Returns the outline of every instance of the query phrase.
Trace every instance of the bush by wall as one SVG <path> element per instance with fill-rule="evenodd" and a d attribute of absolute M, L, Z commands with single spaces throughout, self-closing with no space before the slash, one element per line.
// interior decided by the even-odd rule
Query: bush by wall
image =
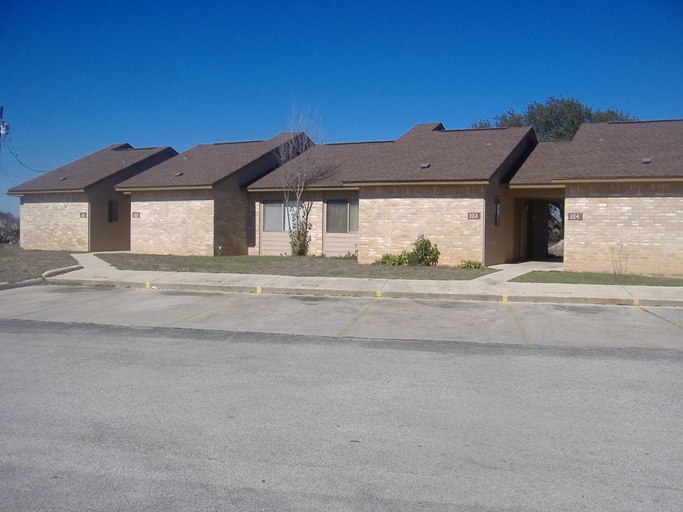
<path fill-rule="evenodd" d="M 416 239 L 413 250 L 410 252 L 404 251 L 400 254 L 385 254 L 376 263 L 389 266 L 433 266 L 437 265 L 440 254 L 436 244 L 432 245 L 431 241 L 426 239 L 423 234 L 419 234 Z"/>
<path fill-rule="evenodd" d="M 0 212 L 0 244 L 18 244 L 20 232 L 19 225 L 19 219 L 8 213 Z"/>

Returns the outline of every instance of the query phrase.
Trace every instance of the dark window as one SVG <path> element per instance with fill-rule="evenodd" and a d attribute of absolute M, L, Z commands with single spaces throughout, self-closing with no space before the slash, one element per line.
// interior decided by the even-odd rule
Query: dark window
<path fill-rule="evenodd" d="M 501 206 L 500 202 L 500 198 L 495 198 L 494 207 L 494 226 L 499 226 L 500 224 Z"/>
<path fill-rule="evenodd" d="M 263 230 L 265 231 L 276 232 L 289 231 L 295 208 L 295 203 L 292 201 L 287 202 L 286 208 L 284 201 L 267 201 L 263 203 Z"/>
<path fill-rule="evenodd" d="M 117 222 L 118 220 L 118 202 L 116 201 L 109 201 L 108 204 L 108 221 L 111 222 Z"/>
<path fill-rule="evenodd" d="M 358 200 L 328 200 L 327 206 L 326 232 L 331 233 L 349 233 L 358 231 Z"/>
<path fill-rule="evenodd" d="M 263 222 L 263 227 L 264 231 L 283 231 L 283 201 L 278 202 L 267 202 L 263 203 L 263 213 L 264 217 Z"/>

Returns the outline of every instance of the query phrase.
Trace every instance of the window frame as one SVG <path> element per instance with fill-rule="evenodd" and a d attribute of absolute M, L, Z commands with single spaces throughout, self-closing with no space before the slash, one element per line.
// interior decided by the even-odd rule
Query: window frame
<path fill-rule="evenodd" d="M 262 220 L 263 231 L 272 233 L 283 232 L 289 232 L 291 228 L 291 209 L 295 206 L 295 202 L 290 200 L 286 202 L 283 200 L 266 200 L 261 202 L 263 206 L 262 212 L 263 214 L 263 222 Z M 270 229 L 266 227 L 267 215 L 266 213 L 268 205 L 272 206 L 274 205 L 278 205 L 280 210 L 278 223 L 280 227 L 277 229 Z M 274 208 L 270 211 L 274 212 Z"/>
<path fill-rule="evenodd" d="M 326 209 L 325 232 L 335 234 L 354 234 L 358 233 L 359 215 L 359 203 L 357 199 L 328 199 L 326 202 Z M 343 204 L 345 207 L 345 231 L 334 230 L 330 230 L 330 221 L 331 217 L 329 211 L 330 204 L 334 204 L 338 205 Z M 355 204 L 355 226 L 353 225 L 352 218 L 352 208 Z"/>
<path fill-rule="evenodd" d="M 500 197 L 495 197 L 494 200 L 494 226 L 496 227 L 500 226 L 501 222 L 501 206 Z"/>
<path fill-rule="evenodd" d="M 268 201 L 263 201 L 262 203 L 263 207 L 262 211 L 263 215 L 263 232 L 280 232 L 284 231 L 283 208 L 283 200 L 270 200 Z M 267 216 L 268 206 L 279 205 L 279 229 L 271 229 L 271 226 L 267 226 L 268 214 Z M 274 209 L 270 209 L 272 210 L 274 215 Z"/>
<path fill-rule="evenodd" d="M 119 205 L 118 201 L 114 200 L 108 200 L 108 222 L 112 223 L 113 222 L 118 222 L 119 218 Z"/>

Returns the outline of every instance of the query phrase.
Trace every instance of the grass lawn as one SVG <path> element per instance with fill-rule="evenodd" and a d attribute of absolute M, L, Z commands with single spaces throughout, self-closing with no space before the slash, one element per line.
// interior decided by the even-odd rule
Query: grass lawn
<path fill-rule="evenodd" d="M 30 251 L 24 250 L 15 245 L 0 245 L 0 282 L 4 282 L 15 283 L 34 278 L 38 278 L 46 271 L 71 266 L 79 263 L 67 252 L 57 251 Z"/>
<path fill-rule="evenodd" d="M 492 269 L 459 269 L 452 267 L 391 267 L 387 266 L 358 264 L 355 259 L 342 258 L 276 256 L 180 256 L 140 255 L 125 253 L 104 253 L 97 256 L 121 270 L 146 270 L 204 272 L 214 272 L 300 276 L 314 276 L 428 280 L 470 280 L 494 272 Z"/>
<path fill-rule="evenodd" d="M 510 280 L 511 282 L 534 283 L 589 284 L 616 285 L 645 286 L 683 286 L 683 279 L 678 278 L 656 277 L 652 277 L 636 275 L 617 275 L 605 273 L 591 273 L 548 271 L 533 271 Z"/>
<path fill-rule="evenodd" d="M 147 270 L 285 275 L 292 276 L 316 276 L 427 280 L 468 280 L 477 278 L 496 271 L 491 269 L 459 269 L 452 267 L 392 267 L 377 265 L 360 265 L 355 259 L 310 257 L 250 256 L 234 256 L 224 257 L 138 255 L 126 253 L 104 253 L 97 256 L 122 270 Z M 78 264 L 68 252 L 56 251 L 27 251 L 15 246 L 0 246 L 0 282 L 14 283 L 38 277 L 46 271 Z M 683 286 L 683 279 L 632 275 L 616 275 L 604 273 L 553 272 L 535 271 L 512 279 L 513 282 L 661 286 Z"/>

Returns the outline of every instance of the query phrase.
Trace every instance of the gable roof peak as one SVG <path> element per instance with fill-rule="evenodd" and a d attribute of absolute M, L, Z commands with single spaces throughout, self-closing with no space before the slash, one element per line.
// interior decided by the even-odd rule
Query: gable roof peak
<path fill-rule="evenodd" d="M 121 150 L 136 149 L 128 143 L 120 143 L 118 144 L 113 144 L 106 148 L 104 148 L 104 150 L 119 151 Z"/>
<path fill-rule="evenodd" d="M 409 136 L 427 133 L 438 131 L 444 131 L 445 129 L 443 123 L 423 123 L 421 124 L 417 124 L 402 136 L 399 138 L 403 138 Z"/>

